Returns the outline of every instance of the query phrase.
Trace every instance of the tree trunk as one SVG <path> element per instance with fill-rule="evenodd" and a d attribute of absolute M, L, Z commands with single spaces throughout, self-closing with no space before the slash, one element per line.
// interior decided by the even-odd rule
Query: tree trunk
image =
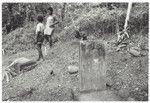
<path fill-rule="evenodd" d="M 65 15 L 65 13 L 66 3 L 63 3 L 63 6 L 61 12 L 61 18 L 63 22 Z"/>

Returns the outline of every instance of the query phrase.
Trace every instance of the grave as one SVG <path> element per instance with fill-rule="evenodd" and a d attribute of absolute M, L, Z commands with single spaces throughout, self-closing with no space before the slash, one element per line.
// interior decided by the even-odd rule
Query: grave
<path fill-rule="evenodd" d="M 106 72 L 105 55 L 105 46 L 101 41 L 93 40 L 88 40 L 80 42 L 79 56 L 80 58 L 80 68 L 79 73 L 80 71 L 80 93 L 79 100 L 86 100 L 85 98 L 87 97 L 87 100 L 99 100 L 100 99 L 99 96 L 102 95 L 100 92 L 106 90 L 106 78 L 105 76 Z"/>

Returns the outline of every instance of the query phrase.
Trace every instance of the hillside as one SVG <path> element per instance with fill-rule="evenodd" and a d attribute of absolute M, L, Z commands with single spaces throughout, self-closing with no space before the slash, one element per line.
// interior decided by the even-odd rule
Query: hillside
<path fill-rule="evenodd" d="M 67 66 L 71 64 L 74 61 L 77 66 L 79 63 L 79 58 L 78 60 L 79 54 L 78 47 L 79 45 L 73 41 L 71 42 L 67 42 L 63 44 L 60 44 L 56 46 L 51 50 L 49 51 L 48 56 L 45 56 L 46 60 L 39 65 L 39 66 L 32 70 L 28 72 L 26 72 L 14 78 L 7 85 L 4 81 L 3 84 L 3 100 L 36 100 L 57 100 L 55 101 L 62 100 L 72 100 L 71 94 L 69 94 L 70 92 L 70 88 L 72 88 L 73 87 L 76 91 L 78 94 L 79 84 L 78 86 L 79 80 L 79 74 L 70 75 L 67 71 Z M 109 83 L 112 83 L 112 87 L 115 91 L 119 91 L 123 90 L 123 93 L 119 94 L 121 92 L 117 92 L 117 94 L 121 96 L 125 93 L 130 96 L 136 100 L 147 100 L 147 87 L 148 81 L 147 83 L 148 77 L 147 73 L 148 67 L 148 58 L 147 56 L 143 57 L 133 57 L 124 51 L 119 52 L 114 52 L 114 50 L 112 47 L 111 49 L 107 48 L 107 57 L 106 55 L 108 65 L 107 72 L 108 79 L 110 79 Z M 36 51 L 34 50 L 29 50 L 29 51 L 18 53 L 14 55 L 10 56 L 5 56 L 3 60 L 3 65 L 6 65 L 9 61 L 19 57 L 25 57 L 29 58 L 34 59 L 37 57 Z M 51 70 L 54 70 L 55 75 L 54 76 L 50 75 Z M 23 92 L 28 93 L 24 96 L 20 96 Z M 33 88 L 33 92 L 30 94 L 27 92 L 32 90 Z M 122 97 L 122 98 L 126 100 L 126 97 Z M 124 68 L 126 64 L 127 68 Z M 138 69 L 137 65 L 139 65 Z"/>
<path fill-rule="evenodd" d="M 10 83 L 3 81 L 2 100 L 7 101 L 67 101 L 74 100 L 74 96 L 72 95 L 72 89 L 78 97 L 79 93 L 79 81 L 80 75 L 79 73 L 73 74 L 69 74 L 67 70 L 68 66 L 73 63 L 77 66 L 79 66 L 79 40 L 74 37 L 75 33 L 73 32 L 77 29 L 81 32 L 86 34 L 90 40 L 93 36 L 97 40 L 101 40 L 105 44 L 106 54 L 106 60 L 107 68 L 106 77 L 108 83 L 110 87 L 103 90 L 100 95 L 102 95 L 101 100 L 123 101 L 124 100 L 147 101 L 148 99 L 148 51 L 143 49 L 145 56 L 138 57 L 134 57 L 127 52 L 127 48 L 136 46 L 141 47 L 148 49 L 148 30 L 147 24 L 141 24 L 137 32 L 137 27 L 132 25 L 134 25 L 140 21 L 144 22 L 148 19 L 138 17 L 142 17 L 148 12 L 144 9 L 138 9 L 132 13 L 129 26 L 130 26 L 129 33 L 132 36 L 126 41 L 124 41 L 129 43 L 129 45 L 120 51 L 116 51 L 114 44 L 117 38 L 115 34 L 116 32 L 116 28 L 115 24 L 116 22 L 116 18 L 119 18 L 119 24 L 124 23 L 124 17 L 127 11 L 123 9 L 113 10 L 109 10 L 105 8 L 101 9 L 97 8 L 92 10 L 85 14 L 83 14 L 75 20 L 68 26 L 62 29 L 60 33 L 56 33 L 54 39 L 58 38 L 58 41 L 54 43 L 54 46 L 48 50 L 48 54 L 45 58 L 45 61 L 39 63 L 37 67 L 27 72 L 25 72 L 11 79 Z M 3 36 L 3 42 L 2 46 L 6 51 L 6 55 L 3 56 L 2 66 L 4 67 L 10 63 L 8 62 L 20 57 L 25 57 L 30 58 L 35 60 L 37 57 L 37 52 L 34 46 L 34 40 L 35 36 L 34 32 L 36 23 L 29 23 L 25 27 L 19 28 L 6 35 Z M 50 74 L 53 69 L 54 75 Z M 105 97 L 110 96 L 110 99 Z M 88 98 L 84 97 L 86 99 Z"/>
<path fill-rule="evenodd" d="M 125 21 L 126 11 L 126 10 L 122 8 L 118 9 L 109 10 L 106 8 L 95 8 L 91 9 L 87 14 L 86 12 L 82 14 L 75 19 L 72 19 L 75 21 L 70 22 L 70 25 L 65 27 L 60 30 L 62 31 L 58 30 L 62 27 L 57 27 L 54 39 L 58 38 L 60 42 L 61 41 L 69 41 L 70 39 L 74 39 L 75 32 L 73 31 L 78 30 L 80 31 L 80 32 L 90 36 L 90 35 L 94 35 L 97 38 L 107 38 L 107 34 L 111 34 L 113 37 L 116 32 L 116 19 L 118 19 L 118 25 L 120 25 L 119 29 L 123 29 L 123 25 Z M 27 50 L 32 49 L 34 48 L 35 36 L 36 38 L 35 31 L 35 27 L 36 23 L 30 23 L 21 28 L 19 28 L 6 35 L 3 35 L 3 40 L 2 44 L 4 50 L 5 49 L 8 54 L 15 53 L 20 52 L 18 51 L 23 51 Z M 140 8 L 139 6 L 135 6 L 131 11 L 131 14 L 129 22 L 129 33 L 131 33 L 131 37 L 134 34 L 139 34 L 140 31 L 142 35 L 146 35 L 148 32 L 148 10 L 144 5 L 140 4 Z M 66 22 L 63 23 L 66 24 Z"/>

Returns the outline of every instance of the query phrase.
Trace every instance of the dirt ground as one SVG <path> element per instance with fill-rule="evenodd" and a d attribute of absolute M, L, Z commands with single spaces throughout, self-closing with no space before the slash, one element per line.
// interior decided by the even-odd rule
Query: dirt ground
<path fill-rule="evenodd" d="M 111 46 L 112 44 L 105 41 L 107 45 L 106 46 L 106 61 L 107 65 L 106 78 L 109 85 L 105 90 L 99 92 L 97 95 L 93 94 L 80 95 L 79 88 L 79 79 L 80 77 L 79 72 L 74 74 L 68 74 L 67 68 L 71 63 L 75 63 L 75 65 L 79 66 L 79 43 L 75 40 L 70 42 L 60 43 L 56 43 L 49 51 L 47 56 L 45 56 L 45 61 L 41 62 L 38 66 L 30 71 L 21 74 L 11 79 L 9 83 L 3 81 L 2 92 L 2 100 L 5 101 L 62 101 L 85 100 L 93 100 L 93 98 L 97 98 L 101 101 L 107 101 L 105 100 L 112 101 L 110 100 L 116 101 L 121 100 L 130 100 L 143 101 L 148 100 L 148 51 L 146 55 L 147 56 L 135 57 L 131 55 L 124 49 L 118 52 Z M 35 60 L 37 56 L 37 50 L 29 50 L 31 51 L 22 52 L 12 55 L 7 55 L 3 56 L 3 67 L 7 65 L 10 60 L 14 60 L 15 58 L 24 57 L 30 58 Z M 51 75 L 51 70 L 55 71 L 53 75 Z"/>

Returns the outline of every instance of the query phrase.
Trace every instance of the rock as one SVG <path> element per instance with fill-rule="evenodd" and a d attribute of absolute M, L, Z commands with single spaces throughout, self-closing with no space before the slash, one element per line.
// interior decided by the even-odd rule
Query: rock
<path fill-rule="evenodd" d="M 144 51 L 142 51 L 141 54 L 141 56 L 147 56 L 145 55 L 149 54 Z"/>
<path fill-rule="evenodd" d="M 127 51 L 133 56 L 137 56 L 135 57 L 141 56 L 140 50 L 139 50 L 136 48 L 131 48 Z"/>
<path fill-rule="evenodd" d="M 140 89 L 138 87 L 134 89 L 137 91 Z"/>
<path fill-rule="evenodd" d="M 68 68 L 68 72 L 71 74 L 77 73 L 79 69 L 77 66 L 69 65 Z"/>
<path fill-rule="evenodd" d="M 128 89 L 123 88 L 124 89 L 120 89 L 118 92 L 118 93 L 120 97 L 125 98 L 129 97 L 129 93 Z"/>
<path fill-rule="evenodd" d="M 107 82 L 106 85 L 108 87 L 112 87 L 113 83 L 114 82 Z"/>
<path fill-rule="evenodd" d="M 95 60 L 94 58 L 94 63 L 98 63 L 99 61 L 100 60 L 96 58 Z"/>
<path fill-rule="evenodd" d="M 119 51 L 123 48 L 127 46 L 127 44 L 122 44 L 118 45 L 118 46 L 116 50 L 117 51 Z"/>
<path fill-rule="evenodd" d="M 127 101 L 135 101 L 134 98 L 130 97 L 128 97 Z"/>
<path fill-rule="evenodd" d="M 114 83 L 113 82 L 111 79 L 107 79 L 106 86 L 108 87 L 112 87 Z"/>
<path fill-rule="evenodd" d="M 122 48 L 128 46 L 125 44 L 121 44 L 117 46 L 120 48 Z"/>

